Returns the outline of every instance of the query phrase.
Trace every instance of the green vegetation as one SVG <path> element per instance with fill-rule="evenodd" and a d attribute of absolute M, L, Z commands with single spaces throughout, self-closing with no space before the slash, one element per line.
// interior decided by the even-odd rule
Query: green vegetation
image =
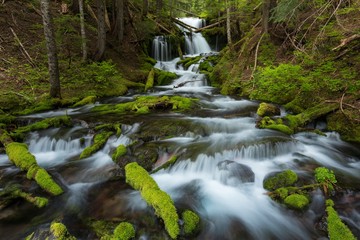
<path fill-rule="evenodd" d="M 265 189 L 270 190 L 270 191 L 275 190 L 279 188 L 290 186 L 294 184 L 298 179 L 297 175 L 294 171 L 290 170 L 285 170 L 285 171 L 278 173 L 275 175 L 271 177 L 265 178 L 263 184 Z"/>
<path fill-rule="evenodd" d="M 329 199 L 330 200 L 326 200 L 326 210 L 328 217 L 327 215 L 328 229 L 328 233 L 330 240 L 353 240 L 357 239 L 355 237 L 349 229 L 341 220 L 337 213 L 333 207 L 334 205 L 333 201 Z"/>
<path fill-rule="evenodd" d="M 30 194 L 22 191 L 20 190 L 18 190 L 13 193 L 13 194 L 20 197 L 33 204 L 39 208 L 45 207 L 48 203 L 48 199 L 43 197 L 34 197 Z"/>
<path fill-rule="evenodd" d="M 334 189 L 334 187 L 337 182 L 335 175 L 333 171 L 328 169 L 324 167 L 319 167 L 315 169 L 315 181 L 322 185 L 323 189 L 326 195 L 328 192 L 329 191 L 333 191 Z"/>
<path fill-rule="evenodd" d="M 76 238 L 75 237 L 70 235 L 65 225 L 59 222 L 53 222 L 50 227 L 50 230 L 54 237 L 58 240 L 76 240 Z"/>
<path fill-rule="evenodd" d="M 36 159 L 35 158 L 28 150 L 28 149 L 27 145 L 23 143 L 13 142 L 6 146 L 6 152 L 10 160 L 11 161 L 18 167 L 22 170 L 26 171 L 30 169 L 33 165 L 37 165 Z"/>
<path fill-rule="evenodd" d="M 195 233 L 195 232 L 199 227 L 200 220 L 199 216 L 195 213 L 189 210 L 187 210 L 182 213 L 182 218 L 184 222 L 184 231 L 185 235 L 191 235 Z"/>
<path fill-rule="evenodd" d="M 80 155 L 80 159 L 86 158 L 90 156 L 94 153 L 101 149 L 105 144 L 107 142 L 108 138 L 114 134 L 115 133 L 111 132 L 103 131 L 105 132 L 98 133 L 94 135 L 93 140 L 93 144 L 90 146 L 84 149 L 82 153 Z"/>
<path fill-rule="evenodd" d="M 148 75 L 147 80 L 145 86 L 145 91 L 146 91 L 153 87 L 154 85 L 155 72 L 154 68 L 152 68 Z"/>
<path fill-rule="evenodd" d="M 178 77 L 175 73 L 170 72 L 161 70 L 159 69 L 155 69 L 155 74 L 156 84 L 159 85 L 167 85 L 171 84 L 172 81 Z"/>
<path fill-rule="evenodd" d="M 99 106 L 94 107 L 92 110 L 94 112 L 98 112 L 102 114 L 121 114 L 129 112 L 134 112 L 140 114 L 145 114 L 152 110 L 173 110 L 182 111 L 189 110 L 193 105 L 196 100 L 197 99 L 193 99 L 179 96 L 141 96 L 136 98 L 133 102 L 122 103 L 114 105 L 110 104 L 106 104 Z"/>
<path fill-rule="evenodd" d="M 263 103 L 265 102 L 261 103 L 260 104 L 257 110 L 257 114 L 261 117 L 267 116 L 271 116 L 280 115 L 280 109 L 274 105 L 273 104 Z"/>
<path fill-rule="evenodd" d="M 177 62 L 177 65 L 181 65 L 185 68 L 183 69 L 187 69 L 193 64 L 195 64 L 199 62 L 202 57 L 201 56 L 197 56 L 195 57 L 190 57 L 184 58 L 184 59 Z"/>
<path fill-rule="evenodd" d="M 47 192 L 55 196 L 63 193 L 63 191 L 59 185 L 55 182 L 45 169 L 41 168 L 39 168 L 36 173 L 34 178 L 35 180 L 39 185 L 42 188 Z"/>
<path fill-rule="evenodd" d="M 286 125 L 284 125 L 282 119 L 276 119 L 274 120 L 267 116 L 265 117 L 264 117 L 255 125 L 259 128 L 261 128 L 270 129 L 282 132 L 289 135 L 293 134 L 294 132 L 291 128 Z"/>
<path fill-rule="evenodd" d="M 298 194 L 293 194 L 288 196 L 284 199 L 284 203 L 290 208 L 296 209 L 297 210 L 301 210 L 305 208 L 309 203 L 309 199 L 306 196 Z"/>
<path fill-rule="evenodd" d="M 134 238 L 135 238 L 135 230 L 132 224 L 126 222 L 122 222 L 115 228 L 113 237 L 111 238 L 114 240 L 128 240 Z"/>
<path fill-rule="evenodd" d="M 172 239 L 176 239 L 180 232 L 180 229 L 178 223 L 179 218 L 176 209 L 172 200 L 169 195 L 165 192 L 159 189 L 158 185 L 148 173 L 148 172 L 135 162 L 126 165 L 125 169 L 126 181 L 129 184 L 135 189 L 140 191 L 142 197 L 147 203 L 149 205 L 153 207 L 157 216 L 161 218 L 164 222 L 165 228 L 169 235 Z"/>
<path fill-rule="evenodd" d="M 125 146 L 121 144 L 121 145 L 118 146 L 115 151 L 112 155 L 112 158 L 114 162 L 117 162 L 120 157 L 124 156 L 127 152 L 126 146 Z"/>
<path fill-rule="evenodd" d="M 173 165 L 178 160 L 178 156 L 174 155 L 169 158 L 171 159 L 168 159 L 165 163 L 154 170 L 154 172 L 156 172 L 162 169 L 165 169 Z"/>
<path fill-rule="evenodd" d="M 84 98 L 78 102 L 73 105 L 72 107 L 77 107 L 89 104 L 91 104 L 95 103 L 95 102 L 97 98 L 96 96 L 88 96 Z"/>
<path fill-rule="evenodd" d="M 120 136 L 122 132 L 121 125 L 121 123 L 111 123 L 109 124 L 101 124 L 96 126 L 95 129 L 96 132 L 103 130 L 104 131 L 110 131 L 108 132 L 112 131 L 115 132 L 117 137 L 121 137 Z"/>

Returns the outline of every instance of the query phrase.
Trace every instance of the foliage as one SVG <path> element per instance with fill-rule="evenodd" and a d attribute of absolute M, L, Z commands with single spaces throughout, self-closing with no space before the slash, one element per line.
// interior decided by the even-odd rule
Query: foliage
<path fill-rule="evenodd" d="M 345 109 L 344 112 L 339 111 L 331 114 L 327 117 L 327 121 L 328 125 L 327 126 L 328 130 L 335 131 L 341 134 L 341 139 L 345 140 L 346 141 L 356 142 L 360 142 L 360 124 L 350 121 L 350 119 L 355 119 L 358 117 L 358 113 L 354 108 L 354 111 L 350 111 L 347 109 Z"/>
<path fill-rule="evenodd" d="M 353 240 L 357 239 L 355 237 L 350 230 L 341 220 L 335 209 L 333 208 L 334 204 L 332 200 L 328 199 L 330 200 L 326 200 L 327 224 L 328 222 L 328 233 L 330 240 Z"/>
<path fill-rule="evenodd" d="M 266 116 L 261 119 L 261 120 L 257 122 L 256 127 L 261 128 L 270 129 L 282 132 L 286 134 L 290 135 L 294 133 L 294 130 L 288 126 L 283 124 L 282 120 L 280 119 L 278 119 L 274 120 L 267 116 Z"/>
<path fill-rule="evenodd" d="M 161 70 L 159 69 L 155 69 L 155 74 L 156 84 L 159 85 L 169 85 L 172 81 L 178 77 L 175 73 L 170 72 Z"/>
<path fill-rule="evenodd" d="M 131 185 L 134 189 L 139 190 L 143 199 L 147 202 L 147 204 L 153 207 L 156 215 L 163 219 L 165 227 L 167 231 L 171 238 L 176 239 L 179 234 L 180 230 L 178 223 L 178 216 L 173 202 L 169 195 L 165 192 L 159 189 L 157 184 L 144 168 L 143 168 L 135 162 L 126 165 L 125 168 L 126 182 Z"/>
<path fill-rule="evenodd" d="M 257 110 L 257 114 L 262 117 L 265 116 L 270 116 L 279 115 L 280 113 L 280 109 L 274 105 L 273 104 L 263 103 L 265 102 L 261 103 L 260 104 Z"/>
<path fill-rule="evenodd" d="M 298 194 L 294 194 L 287 196 L 284 200 L 284 202 L 288 207 L 299 210 L 303 209 L 309 204 L 309 200 L 306 196 Z"/>
<path fill-rule="evenodd" d="M 328 169 L 324 167 L 319 167 L 315 169 L 315 177 L 316 181 L 322 185 L 325 193 L 328 193 L 328 191 L 333 191 L 334 189 L 334 187 L 337 182 L 335 175 L 333 171 Z"/>
<path fill-rule="evenodd" d="M 91 104 L 95 103 L 95 102 L 97 98 L 96 96 L 88 96 L 84 98 L 80 101 L 74 104 L 72 107 L 77 107 L 89 104 Z"/>
<path fill-rule="evenodd" d="M 155 72 L 154 68 L 152 68 L 148 75 L 147 80 L 145 86 L 145 91 L 146 91 L 153 87 L 154 85 Z"/>
<path fill-rule="evenodd" d="M 263 184 L 264 188 L 271 191 L 276 189 L 278 188 L 290 186 L 294 184 L 298 179 L 297 175 L 294 171 L 290 170 L 287 170 L 283 171 L 274 175 L 274 176 L 264 179 Z"/>
<path fill-rule="evenodd" d="M 199 226 L 200 220 L 199 216 L 195 213 L 193 211 L 187 210 L 182 213 L 182 218 L 184 222 L 184 231 L 185 235 L 190 235 L 194 233 Z"/>
<path fill-rule="evenodd" d="M 132 224 L 126 222 L 122 222 L 115 228 L 113 237 L 112 238 L 112 239 L 117 240 L 127 240 L 131 239 L 135 237 L 135 230 Z"/>
<path fill-rule="evenodd" d="M 281 0 L 283 1 L 279 1 L 277 5 L 272 11 L 272 16 L 271 18 L 275 23 L 288 21 L 289 19 L 293 18 L 293 16 L 297 10 L 299 6 L 299 0 Z"/>

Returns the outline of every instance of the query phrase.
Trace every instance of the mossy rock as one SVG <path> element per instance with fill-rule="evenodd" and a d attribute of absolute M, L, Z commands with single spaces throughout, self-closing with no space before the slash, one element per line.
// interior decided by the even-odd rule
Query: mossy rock
<path fill-rule="evenodd" d="M 80 159 L 86 158 L 90 156 L 94 153 L 101 149 L 105 144 L 110 136 L 113 135 L 113 132 L 108 132 L 104 131 L 106 132 L 97 133 L 93 138 L 93 144 L 90 146 L 84 149 L 80 156 Z"/>
<path fill-rule="evenodd" d="M 284 200 L 285 205 L 292 209 L 301 210 L 308 206 L 309 202 L 308 196 L 307 198 L 306 196 L 299 194 L 294 194 L 287 196 Z"/>
<path fill-rule="evenodd" d="M 202 57 L 203 56 L 198 56 L 194 57 L 191 57 L 185 58 L 182 60 L 178 61 L 176 65 L 178 66 L 181 65 L 185 68 L 183 69 L 187 69 L 193 64 L 195 64 L 199 62 Z"/>
<path fill-rule="evenodd" d="M 122 127 L 121 123 L 110 123 L 108 124 L 102 124 L 98 125 L 95 127 L 95 131 L 98 132 L 102 130 L 104 131 L 108 131 L 108 132 L 112 131 L 116 133 L 116 136 L 120 137 L 120 136 L 122 132 L 121 125 Z"/>
<path fill-rule="evenodd" d="M 159 69 L 155 69 L 155 78 L 156 84 L 161 86 L 162 85 L 170 85 L 172 81 L 179 77 L 175 74 L 176 73 L 161 70 Z"/>
<path fill-rule="evenodd" d="M 112 155 L 112 158 L 114 162 L 117 162 L 120 157 L 124 156 L 127 152 L 126 146 L 125 146 L 121 144 L 121 145 L 118 146 L 115 151 Z"/>
<path fill-rule="evenodd" d="M 298 177 L 296 173 L 294 171 L 290 170 L 285 170 L 285 171 L 278 173 L 272 176 L 271 175 L 264 178 L 263 185 L 266 190 L 273 191 L 279 188 L 290 186 L 294 184 L 295 184 L 298 179 Z"/>
<path fill-rule="evenodd" d="M 127 240 L 135 238 L 135 230 L 133 226 L 133 225 L 127 222 L 122 222 L 115 228 L 114 233 L 112 237 L 113 240 Z"/>
<path fill-rule="evenodd" d="M 77 107 L 89 104 L 92 104 L 96 102 L 97 98 L 96 96 L 88 96 L 84 98 L 78 102 L 73 105 L 73 107 Z"/>
<path fill-rule="evenodd" d="M 287 188 L 283 187 L 282 187 L 280 188 L 279 188 L 275 190 L 275 194 L 280 197 L 281 200 L 284 200 L 289 194 L 289 190 Z"/>
<path fill-rule="evenodd" d="M 7 125 L 8 124 L 13 123 L 16 118 L 17 117 L 15 117 L 11 115 L 5 114 L 4 112 L 0 112 L 0 123 Z"/>
<path fill-rule="evenodd" d="M 76 240 L 76 238 L 69 233 L 65 225 L 59 222 L 53 222 L 50 227 L 50 230 L 52 234 L 55 238 L 55 239 L 62 240 Z"/>
<path fill-rule="evenodd" d="M 328 226 L 328 233 L 330 240 L 355 240 L 356 238 L 347 226 L 343 223 L 335 209 L 333 208 L 334 204 L 332 200 L 327 200 L 326 203 L 327 220 Z"/>
<path fill-rule="evenodd" d="M 200 221 L 200 217 L 195 213 L 193 211 L 187 210 L 182 213 L 182 219 L 184 222 L 183 228 L 185 236 L 190 236 L 195 234 L 199 228 Z"/>
<path fill-rule="evenodd" d="M 261 120 L 257 122 L 256 127 L 263 129 L 270 129 L 282 132 L 282 133 L 290 135 L 294 133 L 293 129 L 292 129 L 288 126 L 283 124 L 281 119 L 272 120 L 269 116 L 266 116 L 261 119 Z"/>
<path fill-rule="evenodd" d="M 272 104 L 266 103 L 263 102 L 262 104 L 261 102 L 257 110 L 257 114 L 262 117 L 266 116 L 270 116 L 280 115 L 280 108 Z"/>
<path fill-rule="evenodd" d="M 335 131 L 339 133 L 340 133 L 341 138 L 345 141 L 357 142 L 360 143 L 360 124 L 349 120 L 342 112 L 338 111 L 338 112 L 331 114 L 327 117 L 327 126 L 328 130 Z M 348 116 L 352 116 L 353 113 L 345 109 L 344 111 Z"/>

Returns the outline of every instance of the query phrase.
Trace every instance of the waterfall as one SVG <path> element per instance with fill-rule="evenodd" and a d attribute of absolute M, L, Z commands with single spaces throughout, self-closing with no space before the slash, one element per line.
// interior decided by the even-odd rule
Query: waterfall
<path fill-rule="evenodd" d="M 167 61 L 171 60 L 171 45 L 167 38 L 164 36 L 155 36 L 152 43 L 152 55 L 155 60 L 162 61 Z"/>

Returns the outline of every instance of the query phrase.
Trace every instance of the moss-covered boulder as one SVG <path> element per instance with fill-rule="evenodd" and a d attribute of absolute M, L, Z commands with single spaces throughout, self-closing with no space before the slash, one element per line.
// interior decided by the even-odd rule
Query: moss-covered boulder
<path fill-rule="evenodd" d="M 105 144 L 110 136 L 113 135 L 113 132 L 109 132 L 103 131 L 105 132 L 98 133 L 94 135 L 93 140 L 93 144 L 90 146 L 84 149 L 80 156 L 80 159 L 86 158 L 90 156 L 94 153 L 102 148 Z"/>
<path fill-rule="evenodd" d="M 331 240 L 353 240 L 357 239 L 355 237 L 348 227 L 343 223 L 335 209 L 333 208 L 334 204 L 335 203 L 331 200 L 327 200 L 326 203 L 327 220 L 328 226 L 328 235 L 330 239 Z"/>
<path fill-rule="evenodd" d="M 118 159 L 126 154 L 127 152 L 126 146 L 125 146 L 121 144 L 122 145 L 120 145 L 116 148 L 114 153 L 112 154 L 112 158 L 114 162 L 118 162 Z"/>
<path fill-rule="evenodd" d="M 293 129 L 292 129 L 288 126 L 284 124 L 283 123 L 282 119 L 276 119 L 274 120 L 267 116 L 266 116 L 261 119 L 261 120 L 257 122 L 256 127 L 263 129 L 270 129 L 282 132 L 283 133 L 290 135 L 294 133 Z"/>
<path fill-rule="evenodd" d="M 133 239 L 135 236 L 135 230 L 132 224 L 131 224 L 127 222 L 122 222 L 115 228 L 114 233 L 111 239 L 116 240 L 126 240 Z"/>
<path fill-rule="evenodd" d="M 306 196 L 299 194 L 294 194 L 287 196 L 284 200 L 285 205 L 292 209 L 301 210 L 308 206 L 309 202 L 308 196 L 307 198 Z"/>
<path fill-rule="evenodd" d="M 76 240 L 76 238 L 69 233 L 66 227 L 63 223 L 57 222 L 53 222 L 50 227 L 50 230 L 55 239 L 62 240 Z"/>
<path fill-rule="evenodd" d="M 164 221 L 165 228 L 169 235 L 172 239 L 176 239 L 180 232 L 180 230 L 178 222 L 179 218 L 176 209 L 172 200 L 170 196 L 165 192 L 160 189 L 157 184 L 153 179 L 148 173 L 148 172 L 139 165 L 134 162 L 126 165 L 125 169 L 126 181 L 129 184 L 135 189 L 140 191 L 142 197 L 148 205 L 152 206 L 155 210 L 155 214 L 159 217 Z"/>
<path fill-rule="evenodd" d="M 170 85 L 172 81 L 179 77 L 175 74 L 176 73 L 161 70 L 159 69 L 155 69 L 155 78 L 156 84 L 161 86 L 162 85 Z"/>
<path fill-rule="evenodd" d="M 327 118 L 327 126 L 328 130 L 335 131 L 340 133 L 342 139 L 346 141 L 356 142 L 360 143 L 360 123 L 358 122 L 352 121 L 346 116 L 351 116 L 354 114 L 350 111 L 345 109 L 344 111 L 346 115 L 343 113 L 339 111 L 329 115 Z M 353 117 L 357 119 L 358 115 Z"/>
<path fill-rule="evenodd" d="M 184 223 L 183 226 L 184 235 L 186 236 L 190 236 L 195 234 L 199 228 L 200 221 L 200 217 L 197 214 L 190 210 L 187 210 L 182 213 L 182 219 Z"/>
<path fill-rule="evenodd" d="M 84 98 L 78 102 L 73 105 L 73 107 L 77 107 L 89 104 L 92 104 L 96 102 L 97 98 L 97 96 L 88 96 Z"/>
<path fill-rule="evenodd" d="M 282 187 L 285 187 L 293 185 L 298 180 L 298 176 L 297 175 L 294 171 L 290 170 L 285 170 L 285 171 L 272 175 L 272 174 L 264 178 L 263 185 L 266 190 L 272 191 Z"/>
<path fill-rule="evenodd" d="M 267 103 L 263 102 L 262 104 L 261 102 L 257 110 L 257 114 L 262 117 L 267 116 L 273 116 L 280 115 L 280 108 L 272 104 Z"/>

